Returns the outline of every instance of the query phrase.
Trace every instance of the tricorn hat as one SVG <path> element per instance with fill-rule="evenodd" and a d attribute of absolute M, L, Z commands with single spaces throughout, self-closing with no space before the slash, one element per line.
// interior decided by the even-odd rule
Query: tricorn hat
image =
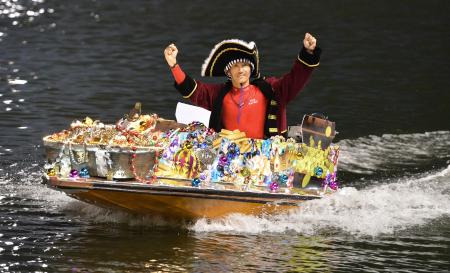
<path fill-rule="evenodd" d="M 227 76 L 226 72 L 235 62 L 244 62 L 249 63 L 252 67 L 251 77 L 258 78 L 259 76 L 259 57 L 257 48 L 255 42 L 250 42 L 248 43 L 244 41 L 236 39 L 231 39 L 229 40 L 225 40 L 215 45 L 208 58 L 207 58 L 202 66 L 201 75 L 210 77 L 221 76 Z"/>

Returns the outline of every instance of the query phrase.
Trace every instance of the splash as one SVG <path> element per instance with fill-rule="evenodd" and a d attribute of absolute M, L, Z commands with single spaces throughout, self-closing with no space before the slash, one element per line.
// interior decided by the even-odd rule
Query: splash
<path fill-rule="evenodd" d="M 70 217 L 71 216 L 84 219 L 82 220 L 94 223 L 102 223 L 133 226 L 149 228 L 160 227 L 184 227 L 187 223 L 180 221 L 170 220 L 147 215 L 136 215 L 123 211 L 112 210 L 99 207 L 78 201 L 73 201 L 61 205 L 60 209 Z"/>
<path fill-rule="evenodd" d="M 258 217 L 235 214 L 218 220 L 209 221 L 204 219 L 198 221 L 190 228 L 196 232 L 226 232 L 255 234 L 262 233 L 276 233 L 293 232 L 305 235 L 313 235 L 339 231 L 358 236 L 376 236 L 382 234 L 389 234 L 416 226 L 423 225 L 433 219 L 450 215 L 449 189 L 450 191 L 450 166 L 442 171 L 428 174 L 422 177 L 407 177 L 375 187 L 359 190 L 352 188 L 344 188 L 337 193 L 321 200 L 309 201 L 289 213 L 275 216 Z"/>

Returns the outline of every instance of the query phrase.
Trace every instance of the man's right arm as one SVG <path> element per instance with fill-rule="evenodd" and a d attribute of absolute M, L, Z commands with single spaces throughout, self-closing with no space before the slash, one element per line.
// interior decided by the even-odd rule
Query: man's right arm
<path fill-rule="evenodd" d="M 211 111 L 213 104 L 214 100 L 221 88 L 221 85 L 213 84 L 207 84 L 193 79 L 183 71 L 178 63 L 176 58 L 178 53 L 178 49 L 174 44 L 170 44 L 164 51 L 164 55 L 173 75 L 175 81 L 174 85 L 177 90 L 182 94 L 184 98 L 188 99 L 194 104 Z"/>
<path fill-rule="evenodd" d="M 175 80 L 174 86 L 185 99 L 189 99 L 193 104 L 211 111 L 215 100 L 221 89 L 223 85 L 219 84 L 210 84 L 195 80 L 188 75 L 184 73 L 177 64 L 179 71 L 171 71 L 174 75 Z M 183 81 L 176 80 L 182 78 L 181 76 L 181 72 L 184 77 Z"/>

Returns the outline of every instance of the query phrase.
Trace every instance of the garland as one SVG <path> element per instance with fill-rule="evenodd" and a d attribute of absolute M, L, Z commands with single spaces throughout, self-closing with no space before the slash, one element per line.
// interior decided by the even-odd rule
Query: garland
<path fill-rule="evenodd" d="M 72 148 L 72 142 L 69 142 L 69 151 L 70 159 L 78 165 L 80 165 L 86 162 L 87 162 L 87 158 L 86 143 L 84 143 L 84 151 L 80 152 L 81 151 L 77 151 L 83 154 L 80 157 L 79 155 L 80 161 L 74 154 L 74 152 Z"/>
<path fill-rule="evenodd" d="M 135 165 L 136 157 L 136 152 L 137 148 L 133 145 L 132 150 L 133 152 L 131 156 L 132 157 L 131 162 L 131 170 L 136 180 L 142 183 L 149 184 L 153 184 L 157 179 L 155 173 L 158 172 L 158 164 L 160 153 L 159 155 L 159 150 L 155 150 L 155 156 L 154 163 L 153 167 L 150 167 L 149 169 L 146 173 L 144 177 L 141 177 L 137 174 Z M 146 177 L 151 177 L 147 180 Z"/>

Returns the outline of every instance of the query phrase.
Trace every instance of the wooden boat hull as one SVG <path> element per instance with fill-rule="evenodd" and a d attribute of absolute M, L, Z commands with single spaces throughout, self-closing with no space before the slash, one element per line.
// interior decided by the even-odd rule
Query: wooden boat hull
<path fill-rule="evenodd" d="M 68 195 L 82 201 L 106 208 L 118 208 L 132 213 L 156 216 L 168 219 L 195 220 L 201 218 L 216 218 L 235 213 L 254 215 L 270 214 L 283 212 L 297 207 L 301 202 L 321 198 L 321 195 L 288 194 L 248 191 L 205 189 L 187 186 L 176 186 L 150 185 L 137 182 L 124 182 L 108 181 L 97 178 L 79 179 L 64 178 L 44 176 L 44 182 L 50 187 L 64 192 Z"/>

